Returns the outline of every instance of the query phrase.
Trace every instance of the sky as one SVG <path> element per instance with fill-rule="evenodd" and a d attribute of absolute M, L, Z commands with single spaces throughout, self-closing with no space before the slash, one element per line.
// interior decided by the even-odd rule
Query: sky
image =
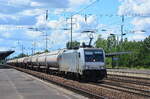
<path fill-rule="evenodd" d="M 89 42 L 88 34 L 82 32 L 86 30 L 93 30 L 96 32 L 93 34 L 95 42 L 99 34 L 105 39 L 112 33 L 117 35 L 120 39 L 120 26 L 124 24 L 124 33 L 127 34 L 123 37 L 129 40 L 134 40 L 139 41 L 144 39 L 150 35 L 150 0 L 0 0 L 0 51 L 5 50 L 14 50 L 16 51 L 14 55 L 16 55 L 22 52 L 22 48 L 25 54 L 31 54 L 33 47 L 37 53 L 37 51 L 43 51 L 45 48 L 45 36 L 47 33 L 48 43 L 48 50 L 52 51 L 55 50 L 65 48 L 66 42 L 70 41 L 70 29 L 71 17 L 72 15 L 73 27 L 73 40 L 81 42 Z M 48 10 L 48 16 L 46 20 L 46 10 Z M 122 22 L 122 16 L 124 16 L 124 22 Z M 39 28 L 37 29 L 30 29 L 32 28 Z M 107 31 L 101 31 L 105 29 Z"/>

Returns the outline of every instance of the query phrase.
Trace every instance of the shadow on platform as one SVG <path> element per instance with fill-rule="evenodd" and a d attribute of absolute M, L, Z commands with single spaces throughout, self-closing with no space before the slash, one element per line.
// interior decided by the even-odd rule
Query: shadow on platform
<path fill-rule="evenodd" d="M 0 69 L 11 69 L 11 67 L 8 67 L 10 66 L 0 64 Z"/>

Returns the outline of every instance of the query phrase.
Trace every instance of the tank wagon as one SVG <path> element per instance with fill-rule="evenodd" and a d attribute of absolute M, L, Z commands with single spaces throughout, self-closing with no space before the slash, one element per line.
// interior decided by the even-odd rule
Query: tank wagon
<path fill-rule="evenodd" d="M 70 50 L 64 49 L 47 53 L 26 57 L 15 59 L 7 61 L 8 64 L 25 68 L 30 69 L 28 68 L 39 70 L 39 71 L 43 69 L 43 68 L 46 69 L 47 72 L 56 71 L 64 75 L 73 75 L 77 77 L 84 78 L 86 78 L 90 80 L 96 80 L 94 81 L 100 80 L 106 77 L 107 75 L 106 69 L 105 66 L 105 54 L 103 49 L 99 48 L 80 48 L 77 50 L 73 50 L 75 49 Z"/>

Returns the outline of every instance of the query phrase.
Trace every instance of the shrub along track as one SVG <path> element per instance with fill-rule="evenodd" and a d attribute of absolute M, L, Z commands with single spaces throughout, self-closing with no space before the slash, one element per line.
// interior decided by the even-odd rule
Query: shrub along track
<path fill-rule="evenodd" d="M 133 91 L 138 91 L 135 89 L 131 91 L 129 91 L 132 89 L 126 90 L 122 88 L 124 87 L 120 86 L 115 86 L 120 84 L 115 84 L 115 82 L 112 84 L 107 79 L 99 83 L 87 83 L 76 81 L 71 80 L 67 79 L 57 76 L 44 73 L 30 70 L 17 67 L 12 66 L 10 67 L 14 67 L 13 68 L 18 70 L 32 75 L 42 79 L 53 83 L 66 88 L 68 89 L 76 92 L 86 96 L 90 98 L 99 99 L 143 99 L 148 98 L 146 99 L 150 98 L 150 96 L 144 93 L 145 94 L 140 94 L 135 92 L 131 92 Z"/>

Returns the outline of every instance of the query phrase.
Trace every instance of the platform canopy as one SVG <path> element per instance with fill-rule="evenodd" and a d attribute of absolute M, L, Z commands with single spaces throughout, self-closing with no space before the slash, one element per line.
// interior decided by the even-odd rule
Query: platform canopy
<path fill-rule="evenodd" d="M 15 52 L 16 51 L 0 51 L 0 60 L 3 60 L 4 59 L 11 54 Z"/>

